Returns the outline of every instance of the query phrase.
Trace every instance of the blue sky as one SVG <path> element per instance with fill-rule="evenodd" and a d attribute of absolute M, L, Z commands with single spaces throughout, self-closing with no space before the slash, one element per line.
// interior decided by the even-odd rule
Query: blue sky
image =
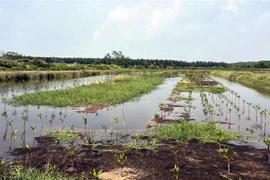
<path fill-rule="evenodd" d="M 106 53 L 116 50 L 120 50 L 126 55 L 132 58 L 171 59 L 190 61 L 222 61 L 227 62 L 250 61 L 256 61 L 264 59 L 270 59 L 270 1 L 236 1 L 232 0 L 220 1 L 206 1 L 202 0 L 186 1 L 177 0 L 173 1 L 77 1 L 40 1 L 0 1 L 0 50 L 17 52 L 26 55 L 73 57 L 104 57 Z"/>

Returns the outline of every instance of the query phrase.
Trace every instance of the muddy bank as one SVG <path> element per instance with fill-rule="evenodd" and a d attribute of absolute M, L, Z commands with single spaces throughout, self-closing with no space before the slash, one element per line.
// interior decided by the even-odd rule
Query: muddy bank
<path fill-rule="evenodd" d="M 70 153 L 67 148 L 55 143 L 55 139 L 42 137 L 37 139 L 39 143 L 39 146 L 28 151 L 24 149 L 16 149 L 13 153 L 17 158 L 16 164 L 26 164 L 27 167 L 33 167 L 44 170 L 47 163 L 54 164 L 58 167 L 60 172 L 66 173 L 72 175 L 88 174 L 94 169 L 103 171 L 100 177 L 104 179 L 156 179 L 165 180 L 174 178 L 170 170 L 173 168 L 175 163 L 178 163 L 180 168 L 179 177 L 186 180 L 195 179 L 223 179 L 220 174 L 224 174 L 235 179 L 241 178 L 244 179 L 270 179 L 269 169 L 270 170 L 267 158 L 267 150 L 260 150 L 245 146 L 238 146 L 223 144 L 222 147 L 228 147 L 239 154 L 231 163 L 231 173 L 227 174 L 227 161 L 218 152 L 218 144 L 202 143 L 195 140 L 189 142 L 185 144 L 174 142 L 163 142 L 154 150 L 150 150 L 146 148 L 134 149 L 136 148 L 126 148 L 122 145 L 98 145 L 94 146 L 84 145 L 79 145 L 74 148 L 74 154 Z M 114 156 L 124 152 L 127 157 L 127 161 L 122 165 L 116 161 Z M 29 158 L 26 160 L 27 153 Z"/>

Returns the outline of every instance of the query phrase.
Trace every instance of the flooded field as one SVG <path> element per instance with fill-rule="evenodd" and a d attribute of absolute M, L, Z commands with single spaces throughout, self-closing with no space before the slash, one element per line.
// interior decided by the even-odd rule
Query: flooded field
<path fill-rule="evenodd" d="M 3 103 L 3 100 L 11 98 L 15 95 L 46 90 L 66 89 L 76 86 L 90 84 L 97 81 L 105 81 L 110 80 L 113 76 L 97 76 L 92 77 L 61 81 L 27 84 L 19 84 L 3 87 L 0 91 L 2 99 L 0 103 L 1 116 L 0 117 L 0 131 L 1 135 L 0 146 L 0 152 L 2 157 L 8 151 L 26 144 L 34 144 L 34 137 L 46 134 L 46 132 L 53 130 L 71 130 L 82 131 L 86 129 L 91 130 L 96 133 L 95 140 L 101 140 L 108 139 L 109 135 L 103 131 L 106 129 L 111 129 L 126 130 L 130 133 L 145 131 L 149 122 L 157 114 L 164 117 L 167 123 L 175 122 L 185 118 L 191 121 L 198 122 L 207 122 L 213 120 L 218 121 L 220 126 L 243 134 L 241 141 L 236 143 L 248 144 L 260 148 L 267 148 L 261 138 L 270 135 L 269 125 L 270 126 L 267 108 L 270 103 L 270 98 L 263 95 L 251 89 L 235 83 L 216 77 L 211 77 L 228 88 L 228 91 L 220 94 L 189 92 L 181 92 L 176 95 L 188 98 L 181 100 L 168 100 L 173 89 L 183 77 L 167 78 L 159 88 L 135 101 L 114 106 L 106 107 L 94 113 L 80 113 L 77 111 L 83 111 L 86 107 L 61 107 L 39 106 L 14 106 Z M 114 119 L 119 119 L 118 127 L 114 124 Z M 165 110 L 160 107 L 161 103 L 165 105 L 167 109 Z M 87 116 L 87 123 L 83 120 Z M 125 121 L 125 127 L 123 121 L 123 116 Z"/>
<path fill-rule="evenodd" d="M 257 148 L 264 148 L 268 147 L 264 143 L 262 138 L 269 137 L 270 132 L 269 111 L 270 98 L 238 83 L 232 82 L 221 78 L 211 77 L 213 79 L 229 89 L 221 94 L 217 94 L 206 92 L 199 93 L 197 92 L 179 92 L 171 97 L 182 97 L 183 100 L 167 100 L 165 103 L 166 107 L 161 114 L 164 118 L 166 123 L 173 123 L 181 118 L 185 118 L 191 121 L 198 122 L 209 122 L 213 120 L 217 122 L 219 126 L 232 131 L 242 133 L 241 141 L 232 143 L 239 144 L 244 144 L 253 146 Z"/>
<path fill-rule="evenodd" d="M 128 102 L 121 105 L 107 107 L 95 113 L 79 113 L 76 111 L 84 109 L 84 107 L 63 107 L 35 106 L 13 106 L 3 103 L 4 98 L 8 99 L 15 95 L 46 90 L 51 90 L 71 88 L 75 86 L 90 84 L 97 81 L 108 81 L 113 76 L 97 76 L 92 77 L 61 81 L 31 84 L 21 84 L 3 87 L 0 91 L 2 99 L 0 102 L 1 117 L 0 115 L 0 134 L 2 138 L 0 141 L 0 152 L 2 157 L 6 152 L 15 148 L 20 147 L 24 144 L 34 144 L 34 137 L 42 135 L 51 130 L 59 130 L 63 129 L 68 130 L 74 129 L 75 131 L 92 130 L 100 135 L 95 136 L 95 140 L 107 138 L 108 135 L 104 133 L 104 127 L 110 129 L 113 124 L 114 128 L 116 127 L 112 120 L 117 117 L 120 121 L 117 128 L 124 131 L 126 127 L 129 132 L 134 131 L 141 131 L 146 130 L 146 126 L 154 115 L 155 113 L 159 111 L 158 105 L 166 100 L 169 96 L 176 83 L 180 81 L 182 77 L 170 78 L 166 79 L 163 84 L 149 94 L 145 95 L 133 102 Z M 126 126 L 125 128 L 122 121 L 123 114 L 125 120 Z M 84 121 L 85 116 L 88 120 L 85 125 Z"/>

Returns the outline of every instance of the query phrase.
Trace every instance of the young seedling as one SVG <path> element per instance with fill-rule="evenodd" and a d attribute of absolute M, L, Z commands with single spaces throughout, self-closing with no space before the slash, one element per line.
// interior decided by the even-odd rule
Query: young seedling
<path fill-rule="evenodd" d="M 53 119 L 50 119 L 49 121 L 50 127 L 51 125 L 51 129 L 52 131 Z"/>
<path fill-rule="evenodd" d="M 103 170 L 96 171 L 98 170 L 94 169 L 92 170 L 94 171 L 90 172 L 90 175 L 92 175 L 94 179 L 95 180 L 103 180 L 99 177 L 100 175 L 103 171 Z"/>
<path fill-rule="evenodd" d="M 180 170 L 180 166 L 179 168 L 178 164 L 174 164 L 174 168 L 170 169 L 170 171 L 173 175 L 175 179 L 176 180 L 180 179 L 179 178 Z"/>
<path fill-rule="evenodd" d="M 116 126 L 116 134 L 118 140 L 118 130 L 119 122 L 119 118 L 118 117 L 114 117 L 114 121 Z"/>
<path fill-rule="evenodd" d="M 17 134 L 18 130 L 14 130 L 11 132 L 11 136 L 13 140 L 14 141 L 15 141 L 17 137 Z"/>
<path fill-rule="evenodd" d="M 84 116 L 83 118 L 84 126 L 84 127 L 86 131 L 87 121 L 88 121 L 87 116 Z"/>
<path fill-rule="evenodd" d="M 37 115 L 40 119 L 42 122 L 42 113 L 39 112 Z"/>
<path fill-rule="evenodd" d="M 250 132 L 252 138 L 254 135 L 254 130 L 249 128 L 246 128 L 247 136 L 247 142 L 249 138 L 249 134 Z"/>
<path fill-rule="evenodd" d="M 115 154 L 114 156 L 118 163 L 120 163 L 122 165 L 126 162 L 128 158 L 127 157 L 124 153 L 122 153 L 118 155 Z"/>
<path fill-rule="evenodd" d="M 87 141 L 90 146 L 93 145 L 94 141 L 94 134 L 91 132 L 87 132 L 86 135 Z"/>
<path fill-rule="evenodd" d="M 231 152 L 229 148 L 229 147 L 225 148 L 221 148 L 217 151 L 222 155 L 224 155 L 222 156 L 226 159 L 227 163 L 227 169 L 229 174 L 231 171 L 230 164 L 231 166 L 231 161 L 235 159 L 233 158 L 238 156 L 238 153 L 234 151 Z"/>
<path fill-rule="evenodd" d="M 26 144 L 25 145 L 26 150 L 27 148 L 28 154 L 27 152 L 26 163 L 29 159 L 29 155 L 31 151 L 32 147 L 30 145 Z"/>
<path fill-rule="evenodd" d="M 59 168 L 55 165 L 56 164 L 52 165 L 48 162 L 46 165 L 46 172 L 44 173 L 47 173 L 51 175 L 52 177 L 56 178 L 58 176 Z"/>
<path fill-rule="evenodd" d="M 66 148 L 69 152 L 70 155 L 74 155 L 75 150 L 74 146 L 70 145 L 69 144 Z"/>
<path fill-rule="evenodd" d="M 174 153 L 174 157 L 175 163 L 174 164 L 174 168 L 170 169 L 170 171 L 173 175 L 176 180 L 178 180 L 179 179 L 180 169 L 178 161 L 179 163 L 179 156 L 177 151 L 174 151 L 176 152 L 172 152 Z"/>
<path fill-rule="evenodd" d="M 2 171 L 5 167 L 5 160 L 0 160 L 0 172 L 2 172 Z"/>
<path fill-rule="evenodd" d="M 76 132 L 75 131 L 74 125 L 72 123 L 71 128 L 72 133 Z"/>
<path fill-rule="evenodd" d="M 102 127 L 105 133 L 105 136 L 107 136 L 107 130 L 108 128 L 106 124 L 103 124 Z"/>
<path fill-rule="evenodd" d="M 140 138 L 140 134 L 136 132 L 134 135 L 135 141 L 135 146 L 137 146 L 139 138 Z"/>
<path fill-rule="evenodd" d="M 33 137 L 36 131 L 36 125 L 33 125 L 29 127 L 32 129 L 33 135 Z"/>
<path fill-rule="evenodd" d="M 270 138 L 268 138 L 270 137 L 266 138 L 262 141 L 267 145 L 268 152 L 270 148 L 269 149 L 270 145 Z"/>

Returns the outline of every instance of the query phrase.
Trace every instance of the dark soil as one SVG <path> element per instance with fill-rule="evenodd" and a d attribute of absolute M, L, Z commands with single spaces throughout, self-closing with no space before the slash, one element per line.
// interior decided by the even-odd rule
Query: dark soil
<path fill-rule="evenodd" d="M 230 177 L 238 180 L 240 176 L 242 180 L 250 179 L 254 180 L 263 179 L 270 179 L 270 165 L 267 158 L 268 151 L 256 149 L 245 146 L 237 146 L 225 144 L 221 146 L 228 146 L 239 154 L 231 163 L 231 173 L 227 174 L 227 162 L 218 152 L 218 144 L 202 143 L 195 140 L 189 142 L 185 144 L 174 142 L 164 142 L 154 150 L 140 149 L 134 149 L 132 148 L 126 149 L 121 145 L 99 145 L 94 147 L 87 145 L 75 146 L 75 154 L 71 155 L 67 149 L 59 144 L 55 144 L 55 139 L 47 137 L 40 137 L 35 139 L 40 143 L 38 147 L 32 148 L 30 152 L 25 149 L 15 149 L 13 153 L 17 158 L 17 163 L 23 163 L 30 167 L 34 167 L 43 170 L 48 162 L 57 166 L 61 172 L 73 175 L 79 175 L 83 172 L 87 174 L 94 169 L 98 170 L 102 169 L 104 173 L 100 174 L 102 179 L 121 179 L 162 180 L 175 179 L 170 171 L 174 166 L 177 160 L 180 168 L 179 179 L 189 180 L 198 179 L 204 180 L 223 179 L 220 174 L 228 175 Z M 128 159 L 124 165 L 119 164 L 113 156 L 124 151 Z M 25 161 L 26 154 L 28 153 L 29 160 Z M 175 151 L 178 155 L 175 159 Z"/>

